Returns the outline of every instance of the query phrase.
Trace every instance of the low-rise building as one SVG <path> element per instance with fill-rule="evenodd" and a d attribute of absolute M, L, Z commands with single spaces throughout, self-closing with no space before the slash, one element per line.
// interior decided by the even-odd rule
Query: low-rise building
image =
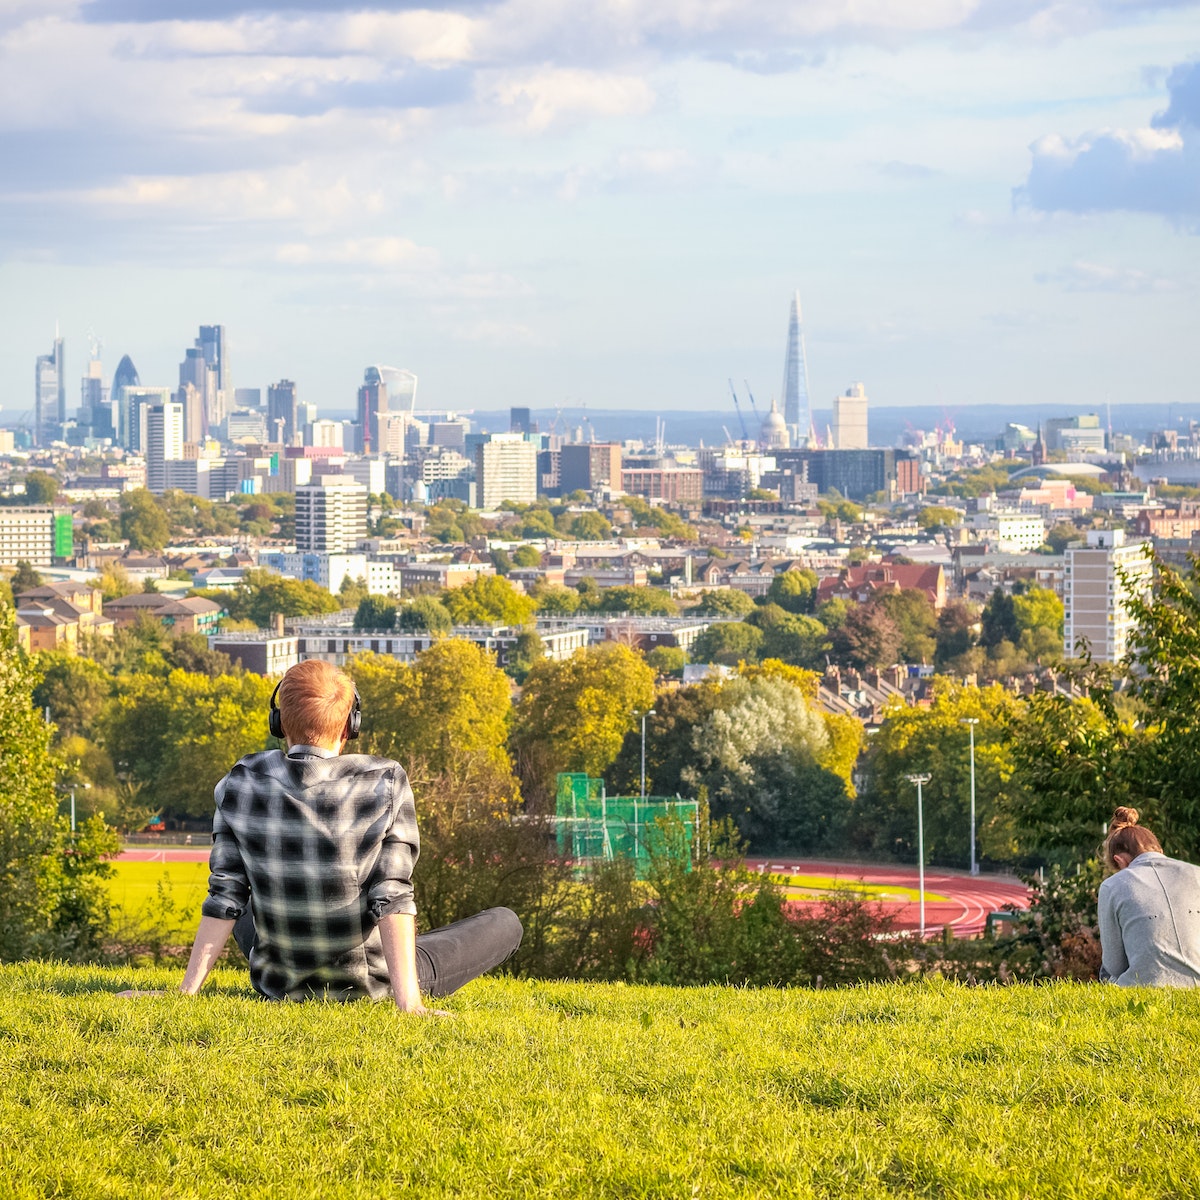
<path fill-rule="evenodd" d="M 120 628 L 132 626 L 144 615 L 156 621 L 173 633 L 196 633 L 207 635 L 216 633 L 224 610 L 216 602 L 200 597 L 178 598 L 160 594 L 143 592 L 113 599 L 104 603 L 104 614 L 113 619 Z"/>

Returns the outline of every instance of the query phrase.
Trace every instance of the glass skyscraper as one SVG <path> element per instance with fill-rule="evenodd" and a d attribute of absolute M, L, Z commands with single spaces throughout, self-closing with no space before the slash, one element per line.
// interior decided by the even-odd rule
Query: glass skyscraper
<path fill-rule="evenodd" d="M 790 310 L 782 392 L 784 399 L 784 418 L 794 446 L 803 445 L 809 434 L 810 416 L 810 403 L 800 297 L 797 291 L 793 297 Z"/>

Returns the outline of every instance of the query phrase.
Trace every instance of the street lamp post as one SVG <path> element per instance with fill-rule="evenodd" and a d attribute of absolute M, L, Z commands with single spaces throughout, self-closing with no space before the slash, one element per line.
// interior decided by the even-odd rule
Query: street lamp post
<path fill-rule="evenodd" d="M 970 736 L 970 873 L 972 877 L 979 875 L 979 867 L 976 856 L 976 782 L 975 759 L 975 727 L 979 722 L 979 718 L 962 718 L 959 722 L 968 725 Z"/>
<path fill-rule="evenodd" d="M 649 710 L 641 715 L 641 759 L 640 782 L 640 795 L 643 801 L 646 797 L 646 723 L 648 715 L 655 715 L 656 710 Z"/>
<path fill-rule="evenodd" d="M 920 934 L 923 939 L 926 931 L 925 908 L 925 874 L 923 832 L 923 805 L 922 786 L 930 781 L 931 775 L 927 773 L 917 773 L 904 776 L 909 782 L 915 784 L 917 792 L 918 840 L 919 872 L 919 905 Z"/>

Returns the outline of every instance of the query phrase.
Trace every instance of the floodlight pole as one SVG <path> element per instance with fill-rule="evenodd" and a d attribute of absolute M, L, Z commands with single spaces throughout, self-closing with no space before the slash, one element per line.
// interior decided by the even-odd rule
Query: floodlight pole
<path fill-rule="evenodd" d="M 923 831 L 923 807 L 922 788 L 924 784 L 930 781 L 931 775 L 927 773 L 918 773 L 904 776 L 908 781 L 916 786 L 917 796 L 918 840 L 919 872 L 919 907 L 920 935 L 923 939 L 926 931 L 925 908 L 925 881 Z"/>
<path fill-rule="evenodd" d="M 960 723 L 965 724 L 969 727 L 970 737 L 970 873 L 972 877 L 979 875 L 979 867 L 976 855 L 976 782 L 975 759 L 975 727 L 979 722 L 979 718 L 961 718 Z"/>
<path fill-rule="evenodd" d="M 640 782 L 640 796 L 644 801 L 647 795 L 646 788 L 646 723 L 648 715 L 655 715 L 656 710 L 651 709 L 641 715 L 641 759 Z"/>

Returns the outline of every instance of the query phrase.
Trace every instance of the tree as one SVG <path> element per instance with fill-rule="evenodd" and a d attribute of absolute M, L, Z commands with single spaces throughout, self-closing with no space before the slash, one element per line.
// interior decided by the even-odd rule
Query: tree
<path fill-rule="evenodd" d="M 678 607 L 668 594 L 656 588 L 647 586 L 621 586 L 602 589 L 597 611 L 608 613 L 619 613 L 626 612 L 642 615 L 661 615 L 672 616 L 678 614 Z"/>
<path fill-rule="evenodd" d="M 35 470 L 30 472 L 25 479 L 25 496 L 27 503 L 35 505 L 45 505 L 52 504 L 59 492 L 59 482 L 54 476 L 44 471 Z"/>
<path fill-rule="evenodd" d="M 964 602 L 956 600 L 947 604 L 938 616 L 934 664 L 941 671 L 951 662 L 969 651 L 976 643 L 976 629 L 978 618 L 971 606 Z"/>
<path fill-rule="evenodd" d="M 720 588 L 702 591 L 697 603 L 691 608 L 690 613 L 706 616 L 725 616 L 744 617 L 755 609 L 754 600 L 745 592 L 732 588 Z"/>
<path fill-rule="evenodd" d="M 897 592 L 882 593 L 875 601 L 895 622 L 901 634 L 900 655 L 905 662 L 926 663 L 933 660 L 936 650 L 935 634 L 937 625 L 937 614 L 927 593 L 919 589 L 904 589 Z"/>
<path fill-rule="evenodd" d="M 534 664 L 545 656 L 545 644 L 535 629 L 526 628 L 518 636 L 504 668 L 506 673 L 518 684 L 523 684 Z"/>
<path fill-rule="evenodd" d="M 811 613 L 815 599 L 818 581 L 816 574 L 810 570 L 799 570 L 794 568 L 775 576 L 767 592 L 767 601 L 778 605 L 790 613 Z"/>
<path fill-rule="evenodd" d="M 448 590 L 443 594 L 442 601 L 455 625 L 498 625 L 521 626 L 533 621 L 537 603 L 529 597 L 518 591 L 505 579 L 499 576 L 478 574 L 471 582 L 460 587 Z"/>
<path fill-rule="evenodd" d="M 49 709 L 49 718 L 56 728 L 58 738 L 80 735 L 90 737 L 111 690 L 112 677 L 102 666 L 88 659 L 59 651 L 45 651 L 36 656 L 35 667 L 40 679 L 33 691 L 33 702 L 39 712 L 44 713 Z"/>
<path fill-rule="evenodd" d="M 145 487 L 122 493 L 120 500 L 120 523 L 122 536 L 128 540 L 132 549 L 157 553 L 165 547 L 170 536 L 170 525 L 167 515 Z"/>
<path fill-rule="evenodd" d="M 344 609 L 355 608 L 370 595 L 367 582 L 364 577 L 353 579 L 347 574 L 341 582 L 337 596 L 340 607 Z"/>
<path fill-rule="evenodd" d="M 14 596 L 18 596 L 24 592 L 41 586 L 44 578 L 32 566 L 27 560 L 18 560 L 15 571 L 10 580 L 10 586 Z"/>
<path fill-rule="evenodd" d="M 867 765 L 868 779 L 859 829 L 863 849 L 910 859 L 915 856 L 917 841 L 915 790 L 906 775 L 924 771 L 932 776 L 923 788 L 925 849 L 928 861 L 965 867 L 970 861 L 970 732 L 963 718 L 978 720 L 975 731 L 977 837 L 981 855 L 999 862 L 1012 862 L 1020 853 L 1011 812 L 1021 785 L 1013 780 L 1015 766 L 1009 742 L 1009 721 L 1020 718 L 1024 703 L 996 684 L 982 689 L 937 679 L 929 709 L 894 704 L 888 709 L 882 728 L 872 737 Z"/>
<path fill-rule="evenodd" d="M 511 557 L 505 549 L 498 547 L 491 550 L 489 556 L 497 574 L 501 576 L 507 576 L 512 569 L 514 564 Z"/>
<path fill-rule="evenodd" d="M 390 630 L 395 627 L 398 606 L 396 601 L 386 597 L 369 595 L 360 601 L 354 619 L 355 630 Z"/>
<path fill-rule="evenodd" d="M 946 506 L 930 505 L 921 509 L 917 515 L 917 523 L 920 528 L 925 529 L 951 528 L 961 523 L 962 515 L 957 509 Z"/>
<path fill-rule="evenodd" d="M 697 795 L 704 789 L 714 818 L 730 817 L 753 848 L 787 848 L 809 852 L 838 843 L 849 807 L 843 781 L 818 763 L 829 746 L 829 734 L 821 714 L 813 709 L 802 688 L 779 674 L 758 674 L 736 678 L 719 689 L 716 704 L 704 722 L 691 731 L 692 762 L 680 772 L 688 794 Z"/>
<path fill-rule="evenodd" d="M 135 593 L 138 589 L 121 563 L 116 561 L 105 562 L 99 576 L 90 582 L 102 592 L 102 598 L 105 602 Z"/>
<path fill-rule="evenodd" d="M 539 614 L 547 616 L 568 616 L 573 614 L 579 609 L 581 600 L 580 593 L 576 590 L 557 585 L 541 585 L 534 590 L 533 596 L 538 607 Z"/>
<path fill-rule="evenodd" d="M 541 565 L 542 555 L 536 548 L 531 545 L 526 544 L 517 547 L 512 554 L 512 562 L 515 567 L 522 568 L 536 568 Z"/>
<path fill-rule="evenodd" d="M 510 681 L 498 667 L 493 654 L 466 640 L 445 638 L 423 651 L 412 666 L 375 653 L 356 656 L 348 669 L 358 687 L 363 707 L 362 751 L 398 759 L 411 772 L 423 778 L 464 778 L 487 763 L 515 792 L 506 745 L 510 715 Z"/>
<path fill-rule="evenodd" d="M 736 666 L 740 661 L 755 662 L 764 639 L 763 631 L 744 622 L 719 622 L 709 626 L 694 642 L 691 652 L 692 661 Z"/>
<path fill-rule="evenodd" d="M 1046 538 L 1046 545 L 1050 547 L 1051 551 L 1056 554 L 1062 554 L 1068 545 L 1080 537 L 1079 530 L 1071 521 L 1059 521 L 1048 532 Z"/>
<path fill-rule="evenodd" d="M 1002 642 L 1006 641 L 1015 644 L 1019 639 L 1020 631 L 1016 618 L 1013 598 L 998 586 L 993 592 L 983 610 L 981 621 L 981 643 L 991 651 Z"/>
<path fill-rule="evenodd" d="M 119 677 L 115 699 L 105 713 L 102 739 L 119 773 L 142 785 L 164 812 L 176 816 L 209 816 L 213 809 L 213 787 L 239 758 L 268 745 L 267 713 L 272 684 L 265 678 L 249 673 L 211 677 L 175 669 L 165 676 L 142 674 Z"/>
<path fill-rule="evenodd" d="M 281 614 L 287 618 L 340 611 L 340 600 L 315 582 L 290 579 L 263 569 L 248 570 L 242 581 L 231 590 L 197 590 L 190 593 L 212 599 L 221 604 L 233 620 L 251 620 L 259 628 L 269 628 L 273 614 Z"/>
<path fill-rule="evenodd" d="M 676 646 L 657 646 L 645 655 L 648 664 L 658 677 L 672 676 L 677 677 L 682 675 L 683 669 L 687 662 L 687 655 L 684 650 Z"/>
<path fill-rule="evenodd" d="M 453 621 L 445 606 L 433 596 L 418 596 L 398 609 L 395 621 L 396 629 L 402 632 L 411 633 L 427 632 L 437 634 L 448 634 L 453 627 Z"/>
<path fill-rule="evenodd" d="M 555 775 L 561 771 L 582 772 L 600 778 L 616 757 L 626 732 L 634 726 L 637 713 L 649 711 L 654 701 L 654 673 L 640 655 L 623 645 L 607 643 L 578 650 L 566 661 L 541 660 L 531 669 L 515 712 L 512 740 L 528 799 L 552 796 Z"/>
<path fill-rule="evenodd" d="M 833 633 L 832 644 L 834 652 L 842 662 L 858 669 L 881 668 L 893 665 L 898 659 L 903 641 L 903 636 L 897 624 L 882 606 L 874 604 L 852 606 L 847 612 L 844 623 Z"/>
<path fill-rule="evenodd" d="M 1058 659 L 1063 656 L 1063 633 L 1065 614 L 1062 600 L 1052 590 L 1035 587 L 1013 597 L 1013 613 L 1019 633 L 1018 648 L 1031 660 Z"/>
<path fill-rule="evenodd" d="M 568 528 L 570 536 L 579 540 L 594 541 L 605 541 L 611 539 L 613 535 L 613 528 L 611 522 L 597 512 L 592 511 L 578 514 L 571 518 Z"/>
<path fill-rule="evenodd" d="M 788 614 L 781 620 L 774 623 L 764 631 L 760 652 L 762 658 L 777 659 L 789 664 L 812 670 L 820 670 L 824 668 L 831 645 L 828 632 L 822 623 L 812 616 Z"/>

